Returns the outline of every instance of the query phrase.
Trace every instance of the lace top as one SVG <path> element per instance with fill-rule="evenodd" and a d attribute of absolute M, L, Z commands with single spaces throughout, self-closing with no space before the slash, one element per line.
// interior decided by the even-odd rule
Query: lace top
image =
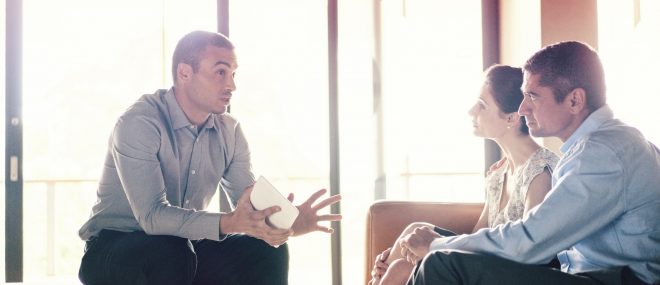
<path fill-rule="evenodd" d="M 530 184 L 533 179 L 547 168 L 551 174 L 559 159 L 559 157 L 551 151 L 545 148 L 539 148 L 525 163 L 517 168 L 508 180 L 509 187 L 513 187 L 513 191 L 510 193 L 509 202 L 500 210 L 500 202 L 505 180 L 505 176 L 508 171 L 509 166 L 505 159 L 500 160 L 491 167 L 486 179 L 486 194 L 488 207 L 488 226 L 493 227 L 510 221 L 514 221 L 522 218 L 524 211 L 524 207 L 527 191 Z"/>

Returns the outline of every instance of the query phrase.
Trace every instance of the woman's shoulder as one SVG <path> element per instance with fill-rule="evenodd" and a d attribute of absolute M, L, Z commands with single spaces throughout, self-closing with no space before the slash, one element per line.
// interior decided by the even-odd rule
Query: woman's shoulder
<path fill-rule="evenodd" d="M 554 169 L 560 158 L 556 153 L 544 147 L 540 147 L 532 157 L 532 160 L 539 162 L 537 163 L 539 164 L 547 166 Z"/>
<path fill-rule="evenodd" d="M 502 158 L 491 165 L 488 170 L 486 175 L 489 176 L 493 173 L 500 169 L 502 169 L 506 162 L 506 158 L 502 157 L 504 158 Z"/>
<path fill-rule="evenodd" d="M 552 173 L 557 164 L 559 160 L 559 156 L 555 153 L 547 148 L 541 147 L 531 156 L 525 168 L 526 176 L 533 178 L 547 169 Z"/>

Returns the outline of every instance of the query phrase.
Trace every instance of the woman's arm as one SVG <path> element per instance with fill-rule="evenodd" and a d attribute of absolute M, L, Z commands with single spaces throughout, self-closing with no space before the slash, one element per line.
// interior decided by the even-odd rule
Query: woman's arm
<path fill-rule="evenodd" d="M 528 212 L 530 210 L 539 204 L 543 201 L 546 195 L 551 189 L 551 175 L 547 167 L 545 170 L 535 177 L 532 180 L 527 191 L 525 202 L 525 206 L 523 216 L 525 216 Z"/>
<path fill-rule="evenodd" d="M 484 205 L 484 207 L 480 216 L 472 231 L 472 234 L 480 229 L 488 227 L 488 210 L 489 206 L 488 205 L 488 201 L 486 201 Z"/>

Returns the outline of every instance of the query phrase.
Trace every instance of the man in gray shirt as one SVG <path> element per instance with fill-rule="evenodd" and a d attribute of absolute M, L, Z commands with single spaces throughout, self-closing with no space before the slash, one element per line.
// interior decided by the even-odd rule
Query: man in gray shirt
<path fill-rule="evenodd" d="M 235 86 L 233 78 L 237 65 L 233 44 L 221 34 L 196 30 L 184 36 L 178 43 L 174 52 L 172 70 L 174 84 L 172 88 L 143 96 L 118 119 L 109 141 L 108 151 L 91 216 L 78 233 L 86 243 L 85 254 L 81 263 L 79 279 L 86 284 L 288 284 L 288 251 L 285 243 L 290 236 L 317 231 L 332 233 L 333 229 L 320 225 L 318 221 L 339 221 L 342 215 L 317 215 L 318 211 L 341 200 L 337 194 L 313 205 L 326 191 L 319 190 L 298 207 L 300 214 L 291 229 L 277 229 L 266 224 L 265 218 L 279 210 L 276 206 L 260 211 L 254 210 L 248 198 L 255 180 L 251 168 L 249 148 L 239 122 L 226 112 Z M 211 213 L 205 211 L 219 184 L 226 191 L 235 208 L 229 213 Z"/>

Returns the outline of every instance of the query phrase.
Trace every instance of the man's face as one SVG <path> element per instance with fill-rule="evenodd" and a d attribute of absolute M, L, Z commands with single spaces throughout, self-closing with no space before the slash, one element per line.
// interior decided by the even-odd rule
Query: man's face
<path fill-rule="evenodd" d="M 225 48 L 221 48 L 213 46 L 208 46 L 200 56 L 198 70 L 192 74 L 189 86 L 189 99 L 195 111 L 207 114 L 212 112 L 217 114 L 226 112 L 227 108 L 230 104 L 232 93 L 236 88 L 234 81 L 234 76 L 237 66 L 236 57 L 233 51 Z"/>
<path fill-rule="evenodd" d="M 540 75 L 531 74 L 525 71 L 522 89 L 524 96 L 518 111 L 519 115 L 526 117 L 527 124 L 530 134 L 536 137 L 547 137 L 554 136 L 560 138 L 563 142 L 572 134 L 575 129 L 572 123 L 575 118 L 570 109 L 570 104 L 565 100 L 562 102 L 556 102 L 553 92 L 551 88 L 539 84 Z"/>

